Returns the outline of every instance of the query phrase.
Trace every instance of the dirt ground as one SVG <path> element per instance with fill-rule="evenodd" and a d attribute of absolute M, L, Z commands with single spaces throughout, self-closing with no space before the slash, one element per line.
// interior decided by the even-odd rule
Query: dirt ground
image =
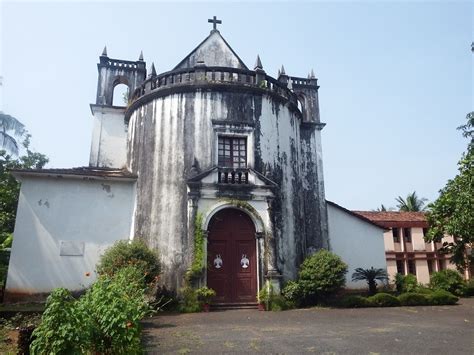
<path fill-rule="evenodd" d="M 352 309 L 338 309 L 316 308 L 275 312 L 260 312 L 256 310 L 233 310 L 207 313 L 163 315 L 144 321 L 144 336 L 145 348 L 148 353 L 164 353 L 175 354 L 258 353 L 297 354 L 304 353 L 337 354 L 474 354 L 474 298 L 461 300 L 458 306 L 438 306 Z"/>

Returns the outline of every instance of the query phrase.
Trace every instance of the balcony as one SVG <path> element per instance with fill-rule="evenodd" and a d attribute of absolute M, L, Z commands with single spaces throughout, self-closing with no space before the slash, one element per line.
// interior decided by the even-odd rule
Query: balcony
<path fill-rule="evenodd" d="M 226 168 L 222 167 L 218 169 L 218 183 L 221 184 L 249 184 L 249 168 Z"/>

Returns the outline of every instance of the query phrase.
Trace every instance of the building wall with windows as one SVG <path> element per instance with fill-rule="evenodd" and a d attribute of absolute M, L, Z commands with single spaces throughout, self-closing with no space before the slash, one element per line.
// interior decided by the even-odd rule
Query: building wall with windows
<path fill-rule="evenodd" d="M 456 269 L 455 265 L 449 262 L 450 255 L 444 254 L 438 251 L 442 246 L 443 242 L 452 242 L 452 237 L 446 237 L 439 243 L 429 242 L 425 242 L 424 237 L 427 231 L 428 225 L 424 212 L 405 212 L 385 211 L 381 212 L 367 211 L 353 211 L 356 213 L 367 218 L 376 223 L 382 225 L 388 229 L 384 234 L 385 255 L 387 266 L 387 272 L 391 281 L 393 281 L 396 273 L 416 275 L 418 282 L 425 284 L 429 283 L 430 279 L 430 275 L 434 272 L 446 269 Z"/>

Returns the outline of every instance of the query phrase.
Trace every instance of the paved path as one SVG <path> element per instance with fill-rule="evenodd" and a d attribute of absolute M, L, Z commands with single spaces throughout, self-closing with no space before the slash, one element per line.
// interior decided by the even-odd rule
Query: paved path
<path fill-rule="evenodd" d="M 299 354 L 307 353 L 332 354 L 474 354 L 474 298 L 460 300 L 461 304 L 456 306 L 381 308 L 351 309 L 331 309 L 317 308 L 276 312 L 261 312 L 250 310 L 236 310 L 194 314 L 164 315 L 153 318 L 144 322 L 144 337 L 146 352 L 151 353 L 170 353 L 175 354 L 258 353 Z"/>

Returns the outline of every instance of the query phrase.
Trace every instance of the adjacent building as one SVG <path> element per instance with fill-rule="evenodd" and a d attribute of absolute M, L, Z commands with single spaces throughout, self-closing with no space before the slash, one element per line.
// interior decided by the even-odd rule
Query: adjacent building
<path fill-rule="evenodd" d="M 445 237 L 442 242 L 438 243 L 432 242 L 425 242 L 424 237 L 427 232 L 428 224 L 424 212 L 406 212 L 384 211 L 380 212 L 372 211 L 355 211 L 353 212 L 368 219 L 377 224 L 386 228 L 384 235 L 385 254 L 387 271 L 392 282 L 396 273 L 416 275 L 419 282 L 425 284 L 429 283 L 430 279 L 430 275 L 434 272 L 446 269 L 456 269 L 455 265 L 449 262 L 450 255 L 442 253 L 438 250 L 442 247 L 443 242 L 453 242 L 452 237 Z"/>

